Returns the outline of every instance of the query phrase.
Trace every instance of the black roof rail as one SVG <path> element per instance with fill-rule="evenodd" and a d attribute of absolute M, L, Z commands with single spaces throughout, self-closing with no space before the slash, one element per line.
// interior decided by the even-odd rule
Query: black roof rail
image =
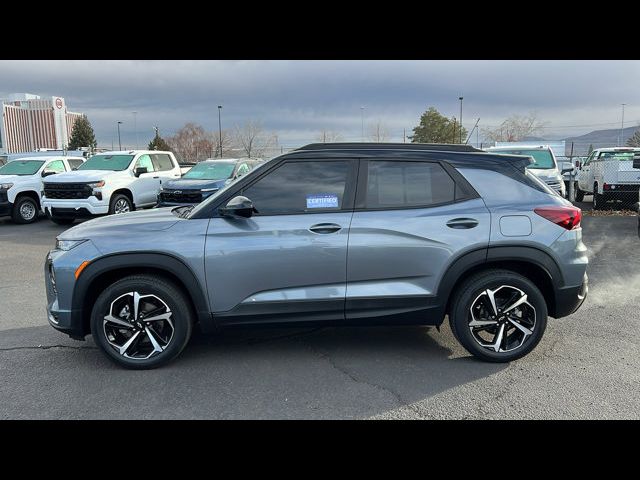
<path fill-rule="evenodd" d="M 470 145 L 464 144 L 445 144 L 413 143 L 388 143 L 366 142 L 337 142 L 333 143 L 312 143 L 296 149 L 297 151 L 320 150 L 369 150 L 373 149 L 378 150 L 396 150 L 400 149 L 405 150 L 443 151 L 464 152 L 484 152 Z"/>

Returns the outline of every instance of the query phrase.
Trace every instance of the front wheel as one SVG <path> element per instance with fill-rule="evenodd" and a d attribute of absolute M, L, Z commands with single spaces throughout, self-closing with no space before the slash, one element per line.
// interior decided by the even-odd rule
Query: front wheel
<path fill-rule="evenodd" d="M 489 362 L 508 362 L 523 357 L 535 348 L 543 336 L 547 322 L 547 308 L 545 299 L 535 284 L 525 277 L 510 271 L 497 269 L 478 273 L 466 280 L 456 291 L 449 314 L 452 331 L 464 348 L 476 357 Z"/>
<path fill-rule="evenodd" d="M 116 194 L 112 198 L 110 203 L 109 214 L 114 214 L 127 213 L 133 211 L 133 205 L 130 199 L 127 195 L 121 194 Z"/>
<path fill-rule="evenodd" d="M 136 275 L 123 278 L 109 286 L 100 294 L 93 307 L 91 319 L 91 331 L 95 342 L 107 357 L 120 366 L 131 369 L 148 369 L 157 367 L 167 363 L 179 355 L 186 345 L 191 335 L 194 316 L 191 305 L 183 293 L 177 286 L 161 277 L 150 275 Z"/>
<path fill-rule="evenodd" d="M 38 203 L 31 197 L 24 196 L 19 198 L 18 198 L 13 207 L 12 215 L 12 219 L 15 223 L 24 224 L 32 223 L 36 221 L 38 217 Z"/>

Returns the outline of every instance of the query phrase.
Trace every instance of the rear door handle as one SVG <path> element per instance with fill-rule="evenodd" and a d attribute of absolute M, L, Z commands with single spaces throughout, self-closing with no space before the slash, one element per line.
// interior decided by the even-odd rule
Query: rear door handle
<path fill-rule="evenodd" d="M 321 223 L 308 227 L 310 231 L 317 234 L 328 234 L 335 233 L 341 230 L 342 228 L 341 226 L 336 224 L 330 223 Z"/>
<path fill-rule="evenodd" d="M 479 222 L 477 220 L 470 218 L 457 218 L 455 219 L 449 220 L 446 224 L 448 227 L 456 229 L 466 229 L 473 228 L 477 226 Z"/>
<path fill-rule="evenodd" d="M 152 178 L 154 179 L 159 179 L 159 176 L 155 176 L 155 177 Z"/>

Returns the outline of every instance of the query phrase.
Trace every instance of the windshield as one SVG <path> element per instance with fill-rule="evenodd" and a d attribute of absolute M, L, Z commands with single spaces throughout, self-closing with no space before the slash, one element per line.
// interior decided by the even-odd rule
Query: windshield
<path fill-rule="evenodd" d="M 133 159 L 133 155 L 95 155 L 78 167 L 77 170 L 97 170 L 120 171 L 127 169 Z"/>
<path fill-rule="evenodd" d="M 233 173 L 235 167 L 235 163 L 225 162 L 205 162 L 195 165 L 182 177 L 188 179 L 215 180 L 221 180 L 230 178 Z"/>
<path fill-rule="evenodd" d="M 552 154 L 549 150 L 537 149 L 516 149 L 504 150 L 500 149 L 493 152 L 495 153 L 504 154 L 524 155 L 533 157 L 534 163 L 528 166 L 529 169 L 551 169 L 557 167 L 554 163 Z"/>
<path fill-rule="evenodd" d="M 634 153 L 633 150 L 629 152 L 602 152 L 598 158 L 600 159 L 613 160 L 628 161 L 632 161 L 634 157 Z"/>
<path fill-rule="evenodd" d="M 44 163 L 44 161 L 34 160 L 17 160 L 8 163 L 0 168 L 0 175 L 32 175 L 36 173 Z"/>

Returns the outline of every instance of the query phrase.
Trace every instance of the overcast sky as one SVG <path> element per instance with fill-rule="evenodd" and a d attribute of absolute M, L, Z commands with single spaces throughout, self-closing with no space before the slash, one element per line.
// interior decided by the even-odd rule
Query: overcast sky
<path fill-rule="evenodd" d="M 190 120 L 216 132 L 218 127 L 217 105 L 222 105 L 222 128 L 226 129 L 249 119 L 261 120 L 265 128 L 277 134 L 279 142 L 286 147 L 295 147 L 315 140 L 321 129 L 338 131 L 346 141 L 361 141 L 361 111 L 365 121 L 365 135 L 369 125 L 379 121 L 386 125 L 394 141 L 402 141 L 403 129 L 409 134 L 426 108 L 433 105 L 446 116 L 459 116 L 459 96 L 464 95 L 463 123 L 469 131 L 479 117 L 481 127 L 494 126 L 510 115 L 535 111 L 540 119 L 546 122 L 546 134 L 551 137 L 578 135 L 594 130 L 620 127 L 621 103 L 625 103 L 625 127 L 640 123 L 640 61 L 172 61 L 162 61 L 0 61 L 0 99 L 9 93 L 25 92 L 46 96 L 57 95 L 65 97 L 68 110 L 86 113 L 94 127 L 100 146 L 110 147 L 114 137 L 117 146 L 116 123 L 120 119 L 123 145 L 133 145 L 135 136 L 133 111 L 137 111 L 137 131 L 141 146 L 152 138 L 152 125 L 159 125 L 161 135 L 170 135 Z"/>

